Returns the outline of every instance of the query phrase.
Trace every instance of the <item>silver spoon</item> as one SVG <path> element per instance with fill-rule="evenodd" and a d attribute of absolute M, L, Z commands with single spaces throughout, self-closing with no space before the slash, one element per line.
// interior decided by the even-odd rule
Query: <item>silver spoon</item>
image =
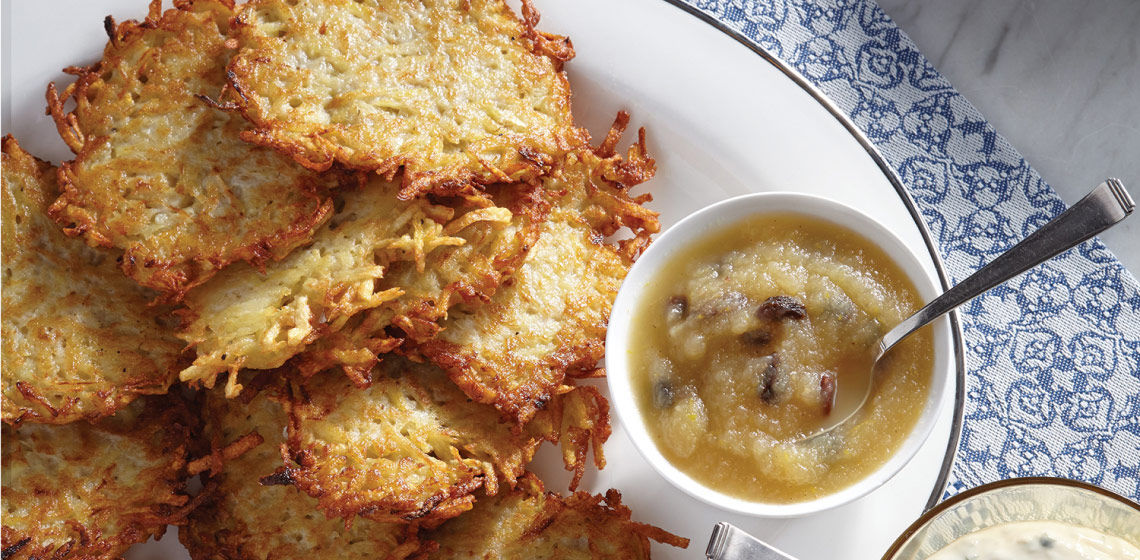
<path fill-rule="evenodd" d="M 832 414 L 827 423 L 818 430 L 799 441 L 805 441 L 822 435 L 847 422 L 862 410 L 870 396 L 878 362 L 889 350 L 912 333 L 948 312 L 1029 269 L 1077 245 L 1116 224 L 1132 213 L 1135 203 L 1118 179 L 1110 178 L 1099 185 L 1077 203 L 964 280 L 948 290 L 886 333 L 875 345 L 869 381 L 858 405 L 845 414 Z"/>

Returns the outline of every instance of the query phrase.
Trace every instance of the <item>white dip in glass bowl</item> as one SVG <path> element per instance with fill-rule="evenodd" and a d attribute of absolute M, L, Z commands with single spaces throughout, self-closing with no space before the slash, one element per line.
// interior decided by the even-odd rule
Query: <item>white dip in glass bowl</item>
<path fill-rule="evenodd" d="M 1025 477 L 992 482 L 955 495 L 926 512 L 901 534 L 884 556 L 884 560 L 918 560 L 946 558 L 1011 559 L 1034 559 L 1131 560 L 1140 559 L 1140 504 L 1108 491 L 1079 481 L 1047 477 Z"/>

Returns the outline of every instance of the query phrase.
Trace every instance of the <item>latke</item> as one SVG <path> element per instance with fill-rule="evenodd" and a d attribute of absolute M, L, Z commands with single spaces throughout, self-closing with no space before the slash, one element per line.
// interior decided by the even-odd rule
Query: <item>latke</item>
<path fill-rule="evenodd" d="M 182 403 L 169 396 L 150 396 L 135 401 L 115 415 L 95 423 L 79 422 L 61 426 L 26 424 L 16 428 L 4 424 L 2 457 L 3 556 L 6 560 L 45 558 L 118 558 L 130 545 L 163 535 L 168 524 L 182 524 L 190 507 L 190 499 L 183 490 L 188 476 L 185 469 L 191 432 L 196 422 Z"/>
<path fill-rule="evenodd" d="M 382 361 L 369 389 L 356 390 L 344 376 L 321 374 L 295 389 L 288 406 L 290 416 L 286 465 L 271 481 L 295 485 L 316 498 L 327 515 L 349 518 L 358 515 L 379 521 L 435 523 L 458 515 L 472 507 L 473 491 L 481 487 L 489 494 L 497 493 L 501 481 L 511 487 L 543 440 L 557 441 L 565 435 L 568 468 L 584 468 L 585 448 L 576 444 L 594 442 L 596 455 L 610 429 L 604 403 L 599 406 L 595 393 L 576 393 L 557 404 L 520 434 L 501 422 L 493 407 L 471 401 L 437 368 L 391 356 Z"/>
<path fill-rule="evenodd" d="M 574 54 L 568 39 L 535 31 L 538 14 L 525 2 L 521 20 L 503 0 L 430 0 L 422 2 L 395 0 L 256 0 L 241 7 L 236 23 L 240 46 L 229 67 L 233 98 L 255 129 L 242 133 L 245 140 L 282 150 L 310 168 L 324 170 L 337 161 L 353 168 L 391 174 L 403 167 L 402 199 L 426 192 L 452 194 L 466 185 L 530 180 L 546 172 L 563 153 L 586 142 L 586 134 L 574 126 L 570 110 L 570 88 L 560 66 Z"/>
<path fill-rule="evenodd" d="M 122 271 L 142 284 L 165 293 L 172 302 L 232 262 L 245 261 L 258 265 L 278 259 L 311 239 L 311 232 L 332 213 L 327 189 L 336 185 L 335 174 L 320 178 L 276 151 L 247 144 L 238 135 L 247 126 L 241 116 L 217 109 L 204 98 L 218 96 L 225 84 L 225 68 L 232 50 L 227 45 L 232 2 L 221 0 L 182 0 L 163 14 L 160 0 L 153 0 L 147 19 L 118 24 L 107 18 L 108 43 L 100 61 L 89 67 L 67 69 L 78 78 L 58 95 L 53 84 L 48 91 L 49 107 L 62 137 L 77 157 L 61 165 L 61 196 L 51 209 L 52 216 L 73 235 L 82 235 L 88 244 L 123 249 Z M 63 107 L 70 98 L 77 106 L 68 114 Z"/>
<path fill-rule="evenodd" d="M 266 369 L 279 367 L 321 337 L 336 334 L 357 314 L 371 310 L 389 320 L 406 305 L 445 309 L 460 297 L 455 290 L 497 279 L 494 269 L 520 249 L 515 230 L 524 224 L 509 209 L 496 206 L 488 196 L 481 193 L 434 202 L 425 197 L 403 202 L 395 197 L 399 182 L 373 175 L 367 184 L 337 193 L 337 214 L 314 235 L 313 243 L 260 270 L 245 264 L 234 265 L 188 295 L 181 337 L 196 348 L 197 359 L 181 373 L 181 380 L 210 387 L 219 373 L 230 372 L 229 395 L 241 390 L 232 380 L 239 368 Z M 351 355 L 373 347 L 363 343 L 345 349 Z"/>
<path fill-rule="evenodd" d="M 360 387 L 367 384 L 367 376 L 382 354 L 404 343 L 430 340 L 440 331 L 440 325 L 453 307 L 460 304 L 475 305 L 490 300 L 501 284 L 521 263 L 537 241 L 541 226 L 549 211 L 548 195 L 543 189 L 523 184 L 489 186 L 484 194 L 495 206 L 477 213 L 469 212 L 463 219 L 467 221 L 494 211 L 510 218 L 490 229 L 484 226 L 467 228 L 458 218 L 449 228 L 467 241 L 462 245 L 442 248 L 430 253 L 421 261 L 395 260 L 379 284 L 390 289 L 400 289 L 403 293 L 400 297 L 370 309 L 349 320 L 343 329 L 316 342 L 298 359 L 297 366 L 308 375 L 333 366 L 340 366 Z"/>
<path fill-rule="evenodd" d="M 649 197 L 632 198 L 627 190 L 653 176 L 654 161 L 646 155 L 643 135 L 624 159 L 611 151 L 628 119 L 623 113 L 605 142 L 596 150 L 583 150 L 569 157 L 558 174 L 543 179 L 546 191 L 560 193 L 535 245 L 515 273 L 487 304 L 457 306 L 436 337 L 417 346 L 417 351 L 448 371 L 453 380 L 475 401 L 493 404 L 511 421 L 524 425 L 557 391 L 568 375 L 588 374 L 603 355 L 606 329 L 611 305 L 632 261 L 659 227 L 655 213 L 641 206 Z M 606 240 L 626 227 L 633 235 L 617 242 Z"/>
<path fill-rule="evenodd" d="M 334 558 L 368 560 L 379 559 L 395 560 L 405 558 L 420 548 L 414 526 L 380 523 L 365 519 L 357 519 L 348 528 L 341 519 L 329 519 L 317 509 L 318 501 L 293 487 L 261 484 L 259 480 L 281 466 L 280 447 L 288 417 L 270 392 L 251 390 L 235 399 L 226 398 L 219 388 L 207 394 L 205 408 L 206 433 L 215 448 L 228 445 L 251 433 L 257 433 L 263 442 L 238 457 L 224 462 L 219 470 L 204 476 L 209 496 L 190 516 L 187 525 L 179 531 L 179 538 L 195 560 L 247 560 L 321 558 Z"/>
<path fill-rule="evenodd" d="M 177 375 L 182 344 L 173 334 L 173 320 L 164 320 L 164 309 L 147 305 L 157 295 L 123 276 L 112 253 L 86 246 L 81 240 L 68 238 L 46 214 L 47 206 L 57 193 L 57 169 L 23 151 L 10 135 L 3 140 L 2 190 L 3 319 L 0 352 L 2 360 L 2 416 L 5 423 L 31 422 L 60 424 L 81 420 L 94 420 L 112 414 L 142 394 L 165 393 Z"/>

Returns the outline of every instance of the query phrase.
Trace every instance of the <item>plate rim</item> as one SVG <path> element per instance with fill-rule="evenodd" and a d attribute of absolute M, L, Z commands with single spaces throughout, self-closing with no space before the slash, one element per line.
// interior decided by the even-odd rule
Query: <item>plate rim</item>
<path fill-rule="evenodd" d="M 919 214 L 916 203 L 904 186 L 897 172 L 886 160 L 878 148 L 830 98 L 797 70 L 748 38 L 707 13 L 681 0 L 662 0 L 670 5 L 723 33 L 752 52 L 784 74 L 822 106 L 860 145 L 891 184 L 900 198 L 918 229 L 935 268 L 942 291 L 949 290 L 950 284 L 944 261 L 934 243 L 931 232 Z M 964 416 L 965 376 L 965 349 L 958 310 L 948 313 L 954 357 L 955 394 L 953 404 L 953 416 L 949 439 L 937 479 L 923 509 L 924 513 L 940 502 L 945 494 L 950 472 L 957 457 Z"/>

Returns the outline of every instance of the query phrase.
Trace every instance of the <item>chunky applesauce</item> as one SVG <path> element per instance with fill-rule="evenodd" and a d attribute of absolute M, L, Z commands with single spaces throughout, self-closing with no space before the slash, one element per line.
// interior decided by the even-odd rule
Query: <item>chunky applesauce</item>
<path fill-rule="evenodd" d="M 872 346 L 883 333 L 922 306 L 917 291 L 901 269 L 870 241 L 850 230 L 804 215 L 778 214 L 760 216 L 697 241 L 666 265 L 638 302 L 632 333 L 630 363 L 637 402 L 658 448 L 671 463 L 708 487 L 747 500 L 771 503 L 802 502 L 833 493 L 858 481 L 886 462 L 911 432 L 925 404 L 932 376 L 932 336 L 927 329 L 908 338 L 883 359 L 867 409 L 859 418 L 824 436 L 801 441 L 823 425 L 834 407 L 843 409 L 842 399 L 860 399 L 869 378 Z"/>

